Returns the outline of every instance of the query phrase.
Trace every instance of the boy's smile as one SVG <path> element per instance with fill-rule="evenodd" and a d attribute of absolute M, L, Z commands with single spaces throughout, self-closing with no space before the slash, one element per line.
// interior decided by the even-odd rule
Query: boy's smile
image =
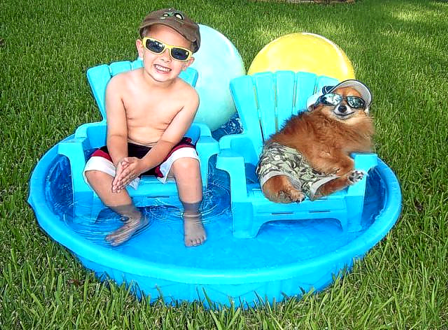
<path fill-rule="evenodd" d="M 164 67 L 160 65 L 156 64 L 155 67 L 158 70 L 164 72 L 170 72 L 171 70 L 170 68 Z"/>

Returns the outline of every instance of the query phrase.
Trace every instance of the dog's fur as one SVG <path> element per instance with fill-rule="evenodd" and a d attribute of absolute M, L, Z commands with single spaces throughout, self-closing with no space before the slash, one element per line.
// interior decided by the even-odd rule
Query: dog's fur
<path fill-rule="evenodd" d="M 361 110 L 351 109 L 345 100 L 336 107 L 319 104 L 312 111 L 303 113 L 288 120 L 282 130 L 272 136 L 270 140 L 289 147 L 297 149 L 305 158 L 314 170 L 327 174 L 334 174 L 339 177 L 324 184 L 316 193 L 316 198 L 333 193 L 357 182 L 363 177 L 363 173 L 354 170 L 354 162 L 348 155 L 353 152 L 367 152 L 371 151 L 374 130 L 371 117 L 366 112 Z M 266 197 L 272 201 L 282 203 L 301 202 L 306 196 L 294 187 L 286 176 L 279 175 L 271 178 L 263 185 L 262 190 Z M 362 96 L 352 87 L 337 88 L 334 92 L 346 96 Z"/>

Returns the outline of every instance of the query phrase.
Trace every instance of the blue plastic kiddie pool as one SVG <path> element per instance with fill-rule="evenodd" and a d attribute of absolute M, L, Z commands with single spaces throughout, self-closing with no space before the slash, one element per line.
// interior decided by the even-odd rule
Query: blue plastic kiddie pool
<path fill-rule="evenodd" d="M 29 201 L 41 226 L 48 235 L 71 251 L 86 268 L 93 270 L 100 279 L 112 279 L 119 284 L 124 283 L 133 286 L 137 295 L 149 296 L 152 301 L 161 298 L 167 303 L 178 301 L 201 301 L 206 304 L 231 305 L 246 307 L 262 301 L 267 302 L 280 301 L 289 296 L 298 296 L 311 290 L 319 291 L 331 284 L 335 277 L 350 269 L 356 259 L 360 259 L 386 235 L 398 218 L 401 210 L 401 191 L 395 175 L 385 163 L 379 160 L 379 165 L 369 173 L 361 231 L 355 233 L 343 232 L 338 222 L 329 220 L 313 221 L 271 222 L 264 225 L 255 239 L 234 238 L 232 234 L 232 216 L 230 210 L 229 180 L 226 173 L 215 169 L 211 166 L 210 183 L 204 196 L 203 208 L 204 222 L 208 238 L 202 246 L 191 248 L 185 247 L 183 241 L 183 228 L 179 208 L 162 204 L 144 209 L 152 224 L 120 247 L 112 247 L 104 240 L 105 236 L 120 225 L 119 217 L 110 211 L 104 210 L 94 224 L 81 224 L 73 218 L 72 197 L 69 163 L 65 157 L 57 154 L 57 146 L 53 146 L 39 161 L 31 177 Z M 235 130 L 237 121 L 231 120 L 226 126 L 213 134 L 219 135 Z"/>

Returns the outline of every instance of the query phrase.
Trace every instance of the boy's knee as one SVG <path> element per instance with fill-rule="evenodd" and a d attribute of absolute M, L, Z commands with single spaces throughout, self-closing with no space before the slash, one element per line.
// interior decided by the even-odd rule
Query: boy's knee
<path fill-rule="evenodd" d="M 200 170 L 199 169 L 199 162 L 197 159 L 193 158 L 189 158 L 185 157 L 187 158 L 181 158 L 177 160 L 173 163 L 173 167 L 174 167 L 176 171 L 180 171 L 184 173 L 192 173 L 192 171 Z"/>
<path fill-rule="evenodd" d="M 85 172 L 85 176 L 89 184 L 90 184 L 93 182 L 97 182 L 100 180 L 104 179 L 107 174 L 101 171 L 95 170 L 90 170 Z"/>

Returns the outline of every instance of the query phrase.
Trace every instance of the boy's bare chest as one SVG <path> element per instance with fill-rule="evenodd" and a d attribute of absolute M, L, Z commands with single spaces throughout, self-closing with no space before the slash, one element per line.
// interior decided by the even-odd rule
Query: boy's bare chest
<path fill-rule="evenodd" d="M 154 128 L 169 125 L 173 119 L 181 109 L 181 105 L 174 100 L 169 100 L 158 98 L 152 98 L 142 97 L 138 98 L 134 97 L 124 101 L 124 103 L 128 125 L 135 126 L 155 127 Z"/>

